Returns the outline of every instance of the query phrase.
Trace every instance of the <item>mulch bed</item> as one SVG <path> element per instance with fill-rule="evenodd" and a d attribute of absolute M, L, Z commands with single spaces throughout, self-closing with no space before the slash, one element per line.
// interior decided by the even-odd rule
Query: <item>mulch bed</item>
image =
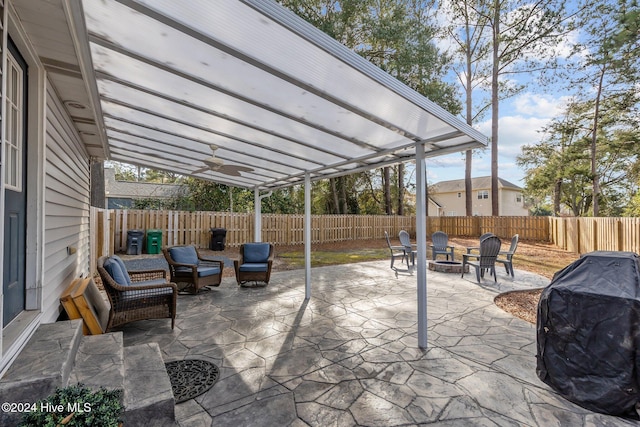
<path fill-rule="evenodd" d="M 537 324 L 537 308 L 542 289 L 534 289 L 536 290 L 513 291 L 504 293 L 497 296 L 494 301 L 496 305 L 505 311 L 521 319 L 533 324 Z"/>

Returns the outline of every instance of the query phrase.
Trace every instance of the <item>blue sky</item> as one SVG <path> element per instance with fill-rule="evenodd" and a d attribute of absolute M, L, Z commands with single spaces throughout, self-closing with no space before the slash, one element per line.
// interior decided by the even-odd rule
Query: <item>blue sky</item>
<path fill-rule="evenodd" d="M 535 144 L 542 140 L 542 130 L 549 124 L 551 119 L 561 114 L 570 99 L 569 91 L 560 86 L 544 88 L 535 82 L 538 76 L 518 73 L 516 78 L 508 74 L 500 77 L 507 85 L 512 78 L 517 84 L 525 84 L 526 89 L 514 97 L 500 102 L 498 149 L 498 176 L 524 188 L 525 171 L 516 166 L 516 158 L 521 152 L 521 146 Z M 430 184 L 445 180 L 464 179 L 465 171 L 464 152 L 451 155 L 427 159 L 428 180 Z M 472 177 L 491 176 L 491 155 L 490 148 L 474 151 L 472 170 Z M 543 52 L 557 54 L 558 58 L 568 58 L 572 46 L 580 37 L 580 30 L 575 30 L 567 34 L 564 41 L 556 45 L 553 50 Z M 491 115 L 488 111 L 485 116 L 472 126 L 487 136 L 491 137 Z M 458 20 L 455 16 L 448 14 L 446 7 L 439 10 L 437 17 L 445 26 Z M 450 53 L 455 47 L 453 41 L 444 36 L 437 43 L 440 50 Z M 445 80 L 459 87 L 461 101 L 463 101 L 463 91 L 453 70 Z M 475 90 L 473 95 L 475 104 L 481 98 L 486 99 L 490 96 L 486 90 Z M 528 51 L 528 59 L 543 59 Z"/>
<path fill-rule="evenodd" d="M 520 154 L 522 145 L 534 144 L 540 141 L 542 136 L 541 131 L 555 115 L 560 114 L 567 100 L 565 95 L 550 95 L 528 91 L 500 104 L 499 135 L 499 157 L 498 161 L 499 177 L 507 180 L 519 186 L 524 186 L 524 179 L 525 172 L 516 165 L 516 157 Z M 465 168 L 464 152 L 427 159 L 428 180 L 430 184 L 441 181 L 464 178 Z M 491 176 L 491 156 L 490 149 L 476 150 L 473 158 L 472 177 Z M 491 119 L 490 116 L 473 126 L 487 136 L 491 136 Z"/>

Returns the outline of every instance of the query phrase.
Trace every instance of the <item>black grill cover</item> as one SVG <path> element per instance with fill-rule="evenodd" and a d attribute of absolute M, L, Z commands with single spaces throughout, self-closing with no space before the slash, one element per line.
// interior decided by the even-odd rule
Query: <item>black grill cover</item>
<path fill-rule="evenodd" d="M 640 265 L 638 255 L 630 252 L 605 252 L 599 251 L 583 255 L 580 259 L 555 274 L 550 284 L 543 290 L 538 307 L 537 328 L 537 374 L 540 379 L 568 399 L 590 410 L 612 415 L 639 418 L 634 407 L 640 400 L 640 335 L 638 326 L 640 321 Z"/>

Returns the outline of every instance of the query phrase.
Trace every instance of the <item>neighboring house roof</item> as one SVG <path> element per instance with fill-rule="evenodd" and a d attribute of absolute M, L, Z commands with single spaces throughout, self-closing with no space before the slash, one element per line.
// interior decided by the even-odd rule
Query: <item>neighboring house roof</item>
<path fill-rule="evenodd" d="M 443 207 L 442 204 L 441 204 L 435 200 L 431 197 L 428 198 L 431 203 L 433 203 L 436 207 L 441 208 Z"/>
<path fill-rule="evenodd" d="M 183 185 L 169 184 L 165 184 L 142 182 L 121 181 L 115 180 L 115 171 L 111 168 L 105 168 L 105 195 L 109 198 L 120 198 L 143 199 L 150 198 L 163 199 L 172 198 L 186 194 L 186 189 Z"/>
<path fill-rule="evenodd" d="M 465 180 L 463 179 L 456 180 L 442 181 L 434 184 L 429 187 L 429 191 L 433 194 L 434 193 L 461 192 L 465 191 Z M 491 177 L 489 176 L 484 177 L 472 178 L 472 190 L 487 189 L 491 189 Z M 522 191 L 522 188 L 502 178 L 498 178 L 498 188 L 507 188 Z"/>

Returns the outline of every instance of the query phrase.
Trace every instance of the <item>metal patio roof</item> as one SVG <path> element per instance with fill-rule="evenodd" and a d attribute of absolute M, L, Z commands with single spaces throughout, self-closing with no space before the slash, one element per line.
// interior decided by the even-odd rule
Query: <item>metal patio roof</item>
<path fill-rule="evenodd" d="M 97 122 L 109 159 L 216 181 L 235 186 L 258 189 L 278 188 L 304 182 L 306 172 L 312 181 L 414 159 L 417 144 L 424 144 L 427 157 L 459 151 L 488 144 L 486 137 L 275 2 L 268 0 L 69 0 L 75 17 L 76 42 L 90 54 L 90 60 L 81 65 L 84 75 L 94 75 L 96 80 L 89 79 Z M 203 160 L 212 155 L 211 143 L 218 147 L 215 154 L 226 165 L 217 172 L 204 168 Z M 227 174 L 229 166 L 245 167 L 234 176 Z"/>

